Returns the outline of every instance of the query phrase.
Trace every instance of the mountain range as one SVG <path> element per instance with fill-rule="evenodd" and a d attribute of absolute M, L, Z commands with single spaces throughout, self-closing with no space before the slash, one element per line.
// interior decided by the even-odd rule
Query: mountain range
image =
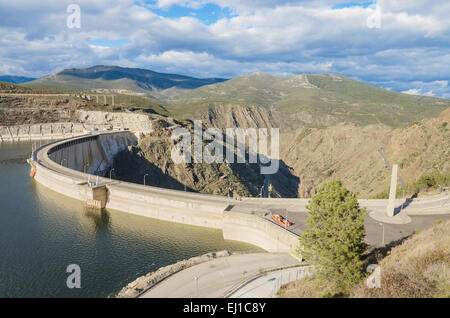
<path fill-rule="evenodd" d="M 187 89 L 194 89 L 204 85 L 225 81 L 227 79 L 215 78 L 210 78 L 202 79 L 174 74 L 159 73 L 150 70 L 135 68 L 128 68 L 116 66 L 107 66 L 100 65 L 82 69 L 66 69 L 56 73 L 40 78 L 28 83 L 28 86 L 34 86 L 67 89 L 78 89 L 82 90 L 97 89 L 123 89 L 141 93 L 157 92 L 167 90 L 172 88 L 184 90 Z"/>
<path fill-rule="evenodd" d="M 21 84 L 25 83 L 30 82 L 36 79 L 36 78 L 25 77 L 23 76 L 5 75 L 0 75 L 0 81 L 3 82 L 13 83 L 17 84 Z"/>

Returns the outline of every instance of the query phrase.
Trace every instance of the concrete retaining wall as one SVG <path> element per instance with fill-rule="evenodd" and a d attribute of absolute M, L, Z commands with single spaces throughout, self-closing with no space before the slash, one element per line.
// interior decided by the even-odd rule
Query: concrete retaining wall
<path fill-rule="evenodd" d="M 121 113 L 94 111 L 77 110 L 74 115 L 77 122 L 67 122 L 23 125 L 7 126 L 0 126 L 0 142 L 13 141 L 36 140 L 42 140 L 61 139 L 84 135 L 95 129 L 99 131 L 114 130 L 128 130 L 138 135 L 141 133 L 147 134 L 152 132 L 152 121 L 147 115 L 130 113 Z"/>
<path fill-rule="evenodd" d="M 65 122 L 61 123 L 41 124 L 9 126 L 0 126 L 0 142 L 13 141 L 40 140 L 62 139 L 86 134 L 87 131 L 82 123 L 76 123 Z"/>

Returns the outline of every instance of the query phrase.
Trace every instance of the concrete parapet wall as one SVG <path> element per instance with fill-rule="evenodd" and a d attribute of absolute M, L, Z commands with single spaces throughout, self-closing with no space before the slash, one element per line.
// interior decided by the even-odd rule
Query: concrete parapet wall
<path fill-rule="evenodd" d="M 225 239 L 236 240 L 246 242 L 261 247 L 270 252 L 288 252 L 297 248 L 298 244 L 298 236 L 295 234 L 263 218 L 256 215 L 237 212 L 225 212 L 223 218 L 223 235 Z"/>
<path fill-rule="evenodd" d="M 124 187 L 122 183 L 108 185 L 108 197 L 107 208 L 114 209 L 130 213 L 152 218 L 186 224 L 222 229 L 222 219 L 223 211 L 227 204 L 214 204 L 200 201 L 194 202 L 179 198 L 174 194 L 163 195 L 150 192 L 147 193 L 134 191 L 130 188 Z"/>

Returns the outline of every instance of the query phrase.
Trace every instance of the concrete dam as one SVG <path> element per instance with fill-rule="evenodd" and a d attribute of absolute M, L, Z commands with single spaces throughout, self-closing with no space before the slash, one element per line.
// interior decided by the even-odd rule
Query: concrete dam
<path fill-rule="evenodd" d="M 243 198 L 239 201 L 232 198 L 167 189 L 119 181 L 104 176 L 112 166 L 115 155 L 129 146 L 137 144 L 137 136 L 129 131 L 95 133 L 74 137 L 50 143 L 35 150 L 29 160 L 31 167 L 31 176 L 39 183 L 57 192 L 83 202 L 87 206 L 112 209 L 152 218 L 197 226 L 221 229 L 225 239 L 241 241 L 252 244 L 272 252 L 287 252 L 297 247 L 298 235 L 266 219 L 259 213 L 262 202 L 266 204 L 274 204 L 273 200 Z M 293 201 L 281 199 L 276 205 L 292 205 Z M 305 205 L 307 200 L 297 199 L 296 204 Z"/>
<path fill-rule="evenodd" d="M 309 199 L 247 198 L 233 198 L 174 190 L 143 185 L 110 179 L 104 176 L 112 166 L 115 155 L 129 146 L 137 143 L 137 136 L 130 131 L 93 133 L 50 143 L 35 150 L 28 162 L 31 166 L 31 176 L 39 183 L 55 191 L 83 202 L 86 205 L 99 209 L 106 208 L 157 219 L 191 225 L 222 229 L 224 239 L 241 241 L 255 245 L 271 252 L 289 252 L 298 247 L 298 236 L 305 228 L 305 221 L 308 216 L 306 206 Z M 405 205 L 403 199 L 396 199 L 395 206 L 402 206 L 403 214 L 410 215 L 425 215 L 446 213 L 450 212 L 450 198 L 446 196 L 434 196 L 415 200 Z M 371 214 L 380 212 L 385 213 L 388 200 L 370 200 L 358 199 L 360 206 L 366 208 Z M 270 220 L 270 213 L 280 214 L 284 211 L 299 221 L 288 229 L 276 224 Z"/>

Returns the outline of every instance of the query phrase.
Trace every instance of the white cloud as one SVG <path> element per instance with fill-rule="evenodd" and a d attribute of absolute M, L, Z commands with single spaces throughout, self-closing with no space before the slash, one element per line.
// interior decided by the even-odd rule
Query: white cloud
<path fill-rule="evenodd" d="M 399 91 L 448 97 L 450 92 L 447 80 L 450 74 L 450 1 L 393 1 L 379 0 L 378 5 L 382 8 L 381 29 L 369 29 L 365 21 L 373 10 L 357 6 L 340 10 L 331 10 L 332 6 L 343 1 L 325 0 L 316 1 L 234 0 L 159 0 L 155 6 L 169 10 L 175 4 L 188 7 L 187 13 L 204 5 L 208 2 L 233 9 L 238 15 L 229 18 L 223 17 L 211 25 L 203 23 L 199 14 L 180 18 L 165 18 L 154 14 L 149 6 L 143 6 L 144 1 L 124 0 L 77 1 L 81 8 L 82 29 L 67 29 L 66 24 L 66 6 L 74 1 L 26 0 L 18 2 L 0 0 L 1 19 L 0 24 L 0 72 L 20 75 L 39 76 L 68 67 L 81 67 L 96 64 L 116 64 L 141 67 L 196 76 L 235 76 L 260 71 L 281 75 L 288 75 L 306 72 L 319 73 L 338 73 Z M 118 48 L 89 45 L 89 41 L 99 39 L 114 40 L 127 39 L 131 42 Z"/>
<path fill-rule="evenodd" d="M 434 96 L 433 91 L 422 92 L 422 89 L 408 89 L 410 90 L 402 91 L 402 93 L 413 95 L 433 96 Z"/>

